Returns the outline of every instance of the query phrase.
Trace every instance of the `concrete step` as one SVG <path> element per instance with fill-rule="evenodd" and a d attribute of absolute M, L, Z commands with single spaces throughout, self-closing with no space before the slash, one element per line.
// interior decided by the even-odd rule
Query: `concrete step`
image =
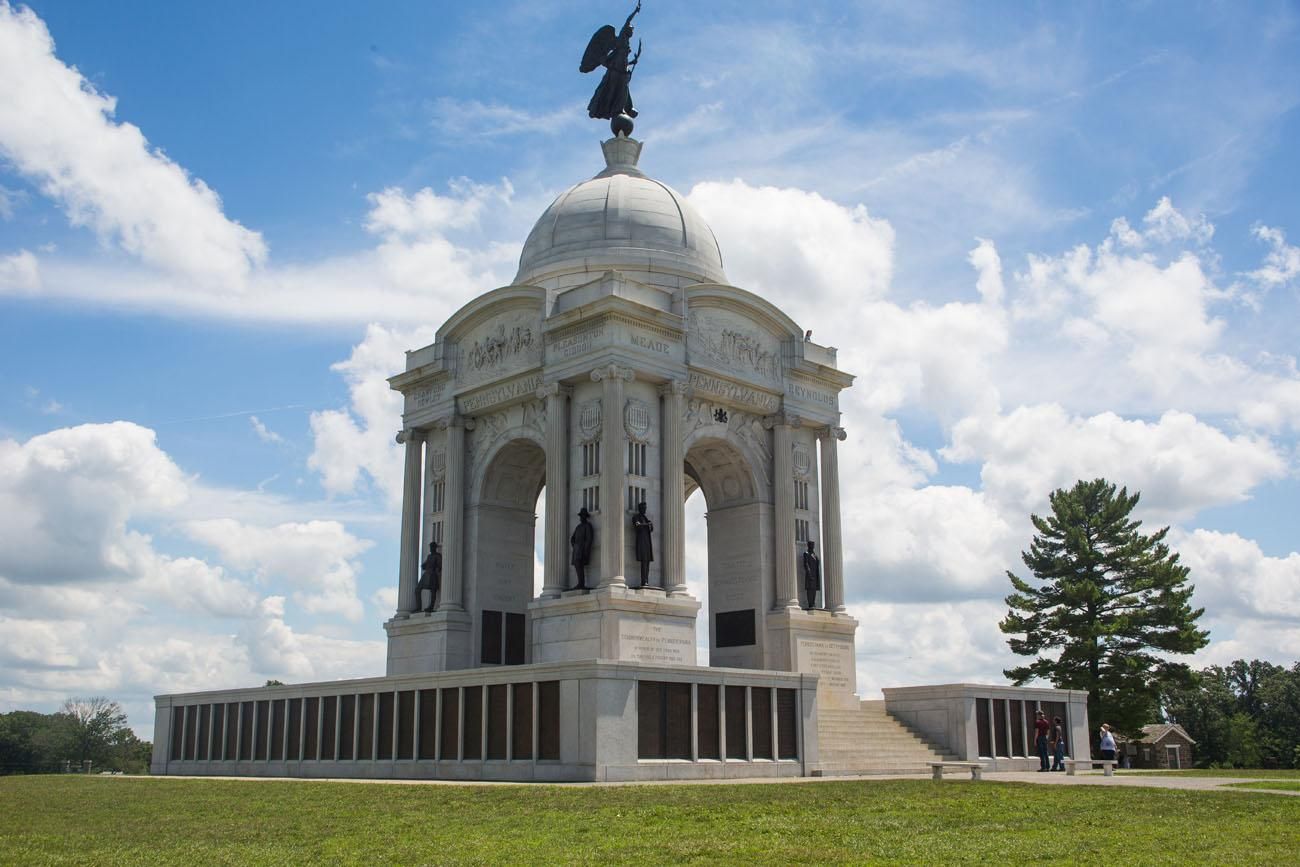
<path fill-rule="evenodd" d="M 822 775 L 839 775 L 873 773 L 923 773 L 928 771 L 927 761 L 952 761 L 956 758 L 935 747 L 885 711 L 883 701 L 867 702 L 856 708 L 818 708 L 819 761 L 815 773 Z"/>

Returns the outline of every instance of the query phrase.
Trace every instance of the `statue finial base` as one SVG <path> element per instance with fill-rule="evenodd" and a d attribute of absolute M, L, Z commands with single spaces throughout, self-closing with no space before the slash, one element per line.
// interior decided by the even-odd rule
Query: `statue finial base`
<path fill-rule="evenodd" d="M 634 128 L 633 118 L 626 114 L 619 114 L 612 118 L 610 122 L 611 131 L 616 137 L 620 136 L 627 138 L 631 136 Z"/>

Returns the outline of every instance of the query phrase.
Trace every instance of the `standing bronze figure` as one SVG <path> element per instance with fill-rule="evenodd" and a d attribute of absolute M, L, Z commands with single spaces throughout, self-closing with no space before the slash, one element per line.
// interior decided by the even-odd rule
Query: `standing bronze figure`
<path fill-rule="evenodd" d="M 632 22 L 641 9 L 640 1 L 617 33 L 612 25 L 604 25 L 592 36 L 580 63 L 580 72 L 587 73 L 604 66 L 605 72 L 588 105 L 589 118 L 611 119 L 611 128 L 615 135 L 630 135 L 632 131 L 631 119 L 637 117 L 629 87 L 631 78 L 641 52 L 640 41 L 635 55 L 631 54 L 630 42 L 633 34 Z"/>
<path fill-rule="evenodd" d="M 594 536 L 594 528 L 589 520 L 590 514 L 584 505 L 578 513 L 580 522 L 571 535 L 571 563 L 575 569 L 577 577 L 576 589 L 586 590 L 585 575 L 586 569 L 590 562 Z"/>
<path fill-rule="evenodd" d="M 417 585 L 417 606 L 423 590 L 429 590 L 429 601 L 427 607 L 422 609 L 425 613 L 433 612 L 436 608 L 437 600 L 440 590 L 442 567 L 442 557 L 436 542 L 430 542 L 430 552 L 423 562 L 421 568 L 421 576 Z"/>
<path fill-rule="evenodd" d="M 814 550 L 815 544 L 811 539 L 807 544 L 807 550 L 802 556 L 802 562 L 804 574 L 805 591 L 808 603 L 807 610 L 811 611 L 817 609 L 817 595 L 821 588 L 820 561 Z"/>
<path fill-rule="evenodd" d="M 640 566 L 640 587 L 644 588 L 648 586 L 650 564 L 653 560 L 652 534 L 654 529 L 653 521 L 646 515 L 646 503 L 642 502 L 637 505 L 637 511 L 632 518 L 632 524 L 635 536 L 635 554 Z"/>

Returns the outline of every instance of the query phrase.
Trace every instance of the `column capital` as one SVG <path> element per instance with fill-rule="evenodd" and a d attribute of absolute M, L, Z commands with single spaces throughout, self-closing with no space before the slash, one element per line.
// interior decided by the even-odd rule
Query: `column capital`
<path fill-rule="evenodd" d="M 611 364 L 596 368 L 590 374 L 592 381 L 596 382 L 600 382 L 604 380 L 621 380 L 627 382 L 631 382 L 635 377 L 634 371 L 630 368 L 611 363 Z"/>
<path fill-rule="evenodd" d="M 557 381 L 545 382 L 536 389 L 535 395 L 540 401 L 556 395 L 571 396 L 573 391 L 572 387 L 563 384 Z"/>
<path fill-rule="evenodd" d="M 405 428 L 398 431 L 395 437 L 395 441 L 399 444 L 406 444 L 410 442 L 423 442 L 426 438 L 426 431 L 421 428 Z"/>
<path fill-rule="evenodd" d="M 668 396 L 678 395 L 685 396 L 689 391 L 689 387 L 687 382 L 683 380 L 674 379 L 660 385 L 658 389 L 660 394 L 667 397 Z"/>
<path fill-rule="evenodd" d="M 817 431 L 817 438 L 820 440 L 834 439 L 840 441 L 845 441 L 847 437 L 847 433 L 844 428 L 836 426 L 828 426 Z"/>

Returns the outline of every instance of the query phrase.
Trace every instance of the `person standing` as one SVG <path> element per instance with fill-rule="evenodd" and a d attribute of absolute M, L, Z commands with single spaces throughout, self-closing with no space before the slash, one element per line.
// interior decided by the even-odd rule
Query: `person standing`
<path fill-rule="evenodd" d="M 1102 724 L 1100 732 L 1100 752 L 1102 760 L 1115 760 L 1116 756 L 1116 742 L 1113 734 L 1108 724 Z"/>
<path fill-rule="evenodd" d="M 1048 747 L 1049 734 L 1051 726 L 1042 710 L 1036 712 L 1034 725 L 1035 729 L 1035 743 L 1040 763 L 1039 773 L 1050 771 Z"/>
<path fill-rule="evenodd" d="M 1064 763 L 1066 744 L 1061 717 L 1054 717 L 1052 728 L 1052 744 L 1053 756 L 1052 771 L 1065 771 Z"/>

